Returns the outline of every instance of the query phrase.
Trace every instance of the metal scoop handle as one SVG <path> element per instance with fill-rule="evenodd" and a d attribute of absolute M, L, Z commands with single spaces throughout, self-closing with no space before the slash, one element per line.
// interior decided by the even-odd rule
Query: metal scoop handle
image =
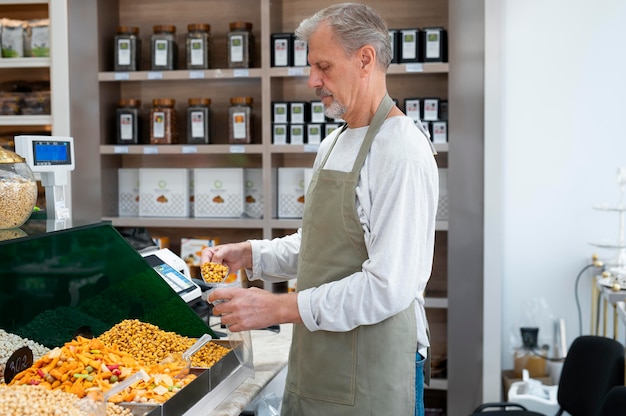
<path fill-rule="evenodd" d="M 200 338 L 188 349 L 182 354 L 183 358 L 183 359 L 187 360 L 201 348 L 210 341 L 212 340 L 212 336 L 209 334 L 205 334 Z"/>

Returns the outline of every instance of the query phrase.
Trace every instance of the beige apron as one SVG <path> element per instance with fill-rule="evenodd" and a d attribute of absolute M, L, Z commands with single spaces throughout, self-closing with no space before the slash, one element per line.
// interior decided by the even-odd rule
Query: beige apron
<path fill-rule="evenodd" d="M 295 324 L 288 366 L 288 372 L 281 414 L 290 416 L 393 415 L 414 415 L 415 405 L 416 322 L 413 303 L 407 309 L 375 325 L 361 326 L 349 332 L 310 331 L 302 324 Z M 303 290 L 337 280 L 362 270 L 362 264 L 368 257 L 362 229 L 355 206 L 355 189 L 361 168 L 376 134 L 393 105 L 393 101 L 387 95 L 380 105 L 370 125 L 351 172 L 332 171 L 323 169 L 332 148 L 312 178 L 306 198 L 301 246 L 298 263 L 298 290 Z"/>

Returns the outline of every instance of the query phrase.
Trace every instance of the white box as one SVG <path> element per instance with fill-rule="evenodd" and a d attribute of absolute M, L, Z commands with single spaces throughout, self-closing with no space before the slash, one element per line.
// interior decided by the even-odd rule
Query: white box
<path fill-rule="evenodd" d="M 241 217 L 244 212 L 244 168 L 196 168 L 194 171 L 194 213 L 195 217 L 216 217 L 237 218 Z"/>
<path fill-rule="evenodd" d="M 263 201 L 264 197 L 263 190 L 263 170 L 260 168 L 246 168 L 244 171 L 244 201 L 245 207 L 244 211 L 247 216 L 254 218 L 263 218 Z"/>
<path fill-rule="evenodd" d="M 218 245 L 220 242 L 218 238 L 181 238 L 181 250 L 180 257 L 185 261 L 188 266 L 201 266 L 201 258 L 202 250 L 206 247 L 212 247 Z"/>
<path fill-rule="evenodd" d="M 302 218 L 304 206 L 305 191 L 304 186 L 305 182 L 304 177 L 305 168 L 288 168 L 282 167 L 278 169 L 278 196 L 277 200 L 278 206 L 278 218 Z"/>
<path fill-rule="evenodd" d="M 189 170 L 184 168 L 140 168 L 139 173 L 140 196 L 139 203 L 139 216 L 185 217 L 189 217 Z"/>
<path fill-rule="evenodd" d="M 135 217 L 139 215 L 139 199 L 140 195 L 139 182 L 139 168 L 120 168 L 118 171 L 118 214 L 120 217 L 127 216 L 133 216 Z"/>

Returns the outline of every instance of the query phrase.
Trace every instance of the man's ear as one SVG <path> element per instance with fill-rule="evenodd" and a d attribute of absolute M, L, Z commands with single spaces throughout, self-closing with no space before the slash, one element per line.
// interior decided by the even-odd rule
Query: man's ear
<path fill-rule="evenodd" d="M 365 45 L 359 49 L 359 57 L 362 71 L 365 71 L 364 74 L 368 74 L 372 69 L 375 64 L 376 60 L 376 52 L 374 48 L 370 45 Z"/>

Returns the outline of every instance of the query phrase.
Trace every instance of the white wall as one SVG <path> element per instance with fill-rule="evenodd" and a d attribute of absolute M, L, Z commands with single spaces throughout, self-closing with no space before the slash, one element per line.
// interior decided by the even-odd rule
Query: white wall
<path fill-rule="evenodd" d="M 616 252 L 592 247 L 589 242 L 618 238 L 618 215 L 594 210 L 592 206 L 605 202 L 618 203 L 619 195 L 616 179 L 617 167 L 626 166 L 626 104 L 626 2 L 622 0 L 503 0 L 498 3 L 486 1 L 486 32 L 488 37 L 499 30 L 502 38 L 495 42 L 486 39 L 485 200 L 485 261 L 497 264 L 485 268 L 485 283 L 500 281 L 502 300 L 486 300 L 485 319 L 501 323 L 501 369 L 513 367 L 510 335 L 519 333 L 526 305 L 533 300 L 543 300 L 555 318 L 565 318 L 568 344 L 579 334 L 579 321 L 575 298 L 575 283 L 578 272 L 589 263 L 593 252 L 609 259 Z M 588 333 L 590 324 L 590 274 L 584 274 L 577 289 L 581 302 L 583 333 Z M 489 315 L 501 313 L 501 320 Z M 494 342 L 487 338 L 485 344 Z"/>

